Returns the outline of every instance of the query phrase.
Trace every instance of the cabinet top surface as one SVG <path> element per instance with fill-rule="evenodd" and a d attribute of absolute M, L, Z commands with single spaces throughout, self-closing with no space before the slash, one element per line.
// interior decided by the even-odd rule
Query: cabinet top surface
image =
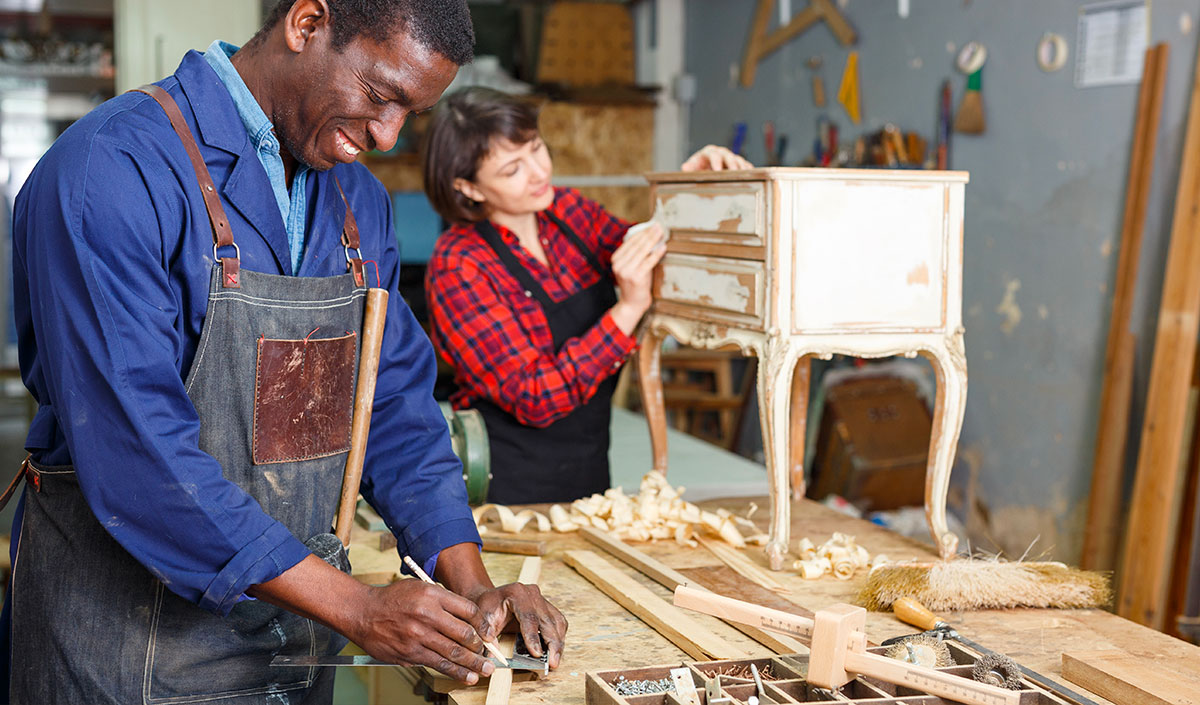
<path fill-rule="evenodd" d="M 865 181 L 929 182 L 968 183 L 970 173 L 963 171 L 834 168 L 764 167 L 745 170 L 683 172 L 658 172 L 646 174 L 646 179 L 652 183 L 738 182 L 743 181 L 786 180 Z"/>

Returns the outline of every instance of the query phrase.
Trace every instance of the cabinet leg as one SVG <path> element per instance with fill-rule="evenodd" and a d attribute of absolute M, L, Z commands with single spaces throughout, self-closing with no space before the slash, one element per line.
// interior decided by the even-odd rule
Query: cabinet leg
<path fill-rule="evenodd" d="M 811 363 L 807 356 L 799 356 L 793 374 L 790 401 L 789 460 L 791 494 L 792 500 L 798 500 L 804 497 L 806 489 L 804 462 L 806 451 L 806 425 L 810 384 Z"/>
<path fill-rule="evenodd" d="M 637 358 L 643 412 L 648 422 L 653 460 L 653 469 L 666 475 L 667 470 L 667 428 L 663 392 L 661 365 L 661 347 L 663 340 L 663 335 L 647 325 L 639 343 Z"/>
<path fill-rule="evenodd" d="M 768 476 L 771 511 L 771 523 L 766 551 L 771 570 L 781 570 L 788 550 L 790 523 L 789 458 L 789 428 L 790 386 L 793 366 L 786 364 L 787 350 L 769 348 L 760 355 L 758 370 L 758 398 L 765 459 Z"/>
<path fill-rule="evenodd" d="M 946 502 L 950 477 L 964 416 L 967 387 L 967 369 L 962 336 L 960 334 L 947 339 L 945 346 L 922 353 L 931 363 L 935 371 L 937 388 L 926 477 L 925 500 L 926 514 L 931 533 L 943 560 L 955 556 L 959 538 L 949 530 L 946 518 Z"/>

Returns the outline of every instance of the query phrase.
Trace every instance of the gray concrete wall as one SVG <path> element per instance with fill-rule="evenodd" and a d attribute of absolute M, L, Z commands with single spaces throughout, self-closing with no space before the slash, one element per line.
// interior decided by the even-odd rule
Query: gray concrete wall
<path fill-rule="evenodd" d="M 890 122 L 932 138 L 940 81 L 951 77 L 956 108 L 966 79 L 953 69 L 954 49 L 971 40 L 982 41 L 990 51 L 982 79 L 988 126 L 984 136 L 953 135 L 951 167 L 971 172 L 966 204 L 964 313 L 971 384 L 956 476 L 959 508 L 974 506 L 968 521 L 976 548 L 1021 553 L 1040 535 L 1036 549 L 1065 560 L 1077 560 L 1090 480 L 1099 393 L 1137 95 L 1137 85 L 1076 89 L 1073 76 L 1079 2 L 1058 0 L 912 0 L 911 16 L 901 20 L 892 0 L 849 0 L 844 11 L 857 29 L 864 120 L 854 127 L 834 100 L 847 52 L 822 25 L 811 29 L 760 64 L 756 84 L 749 90 L 737 86 L 736 73 L 755 3 L 745 0 L 690 0 L 687 18 L 687 70 L 697 78 L 700 91 L 691 113 L 690 144 L 728 143 L 735 120 L 749 122 L 748 158 L 763 163 L 762 122 L 771 119 L 790 140 L 790 162 L 810 150 L 820 111 L 838 121 L 845 142 Z M 1197 1 L 1153 0 L 1150 39 L 1170 44 L 1169 69 L 1133 319 L 1138 342 L 1132 444 L 1138 440 L 1197 46 L 1197 31 L 1181 27 L 1181 14 L 1197 20 Z M 1045 74 L 1035 65 L 1035 45 L 1047 30 L 1066 36 L 1073 52 L 1066 69 Z M 813 107 L 805 58 L 822 54 L 829 104 L 822 112 Z M 1131 448 L 1128 462 L 1131 474 L 1137 449 Z M 796 12 L 805 0 L 792 0 Z"/>

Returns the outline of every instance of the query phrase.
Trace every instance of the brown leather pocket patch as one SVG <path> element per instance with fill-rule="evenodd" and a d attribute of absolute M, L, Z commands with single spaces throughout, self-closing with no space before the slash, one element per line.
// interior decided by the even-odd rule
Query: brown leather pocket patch
<path fill-rule="evenodd" d="M 339 338 L 293 340 L 258 339 L 252 455 L 254 464 L 282 463 L 328 456 L 348 451 L 350 443 L 357 336 L 351 333 Z"/>

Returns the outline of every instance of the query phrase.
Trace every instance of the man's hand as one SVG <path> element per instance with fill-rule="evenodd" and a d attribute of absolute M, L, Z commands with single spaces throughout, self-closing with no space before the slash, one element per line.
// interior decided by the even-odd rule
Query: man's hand
<path fill-rule="evenodd" d="M 485 625 L 478 633 L 489 640 L 501 632 L 514 617 L 530 656 L 540 657 L 545 653 L 548 657 L 548 664 L 551 669 L 557 668 L 562 654 L 568 624 L 561 612 L 543 597 L 538 586 L 513 583 L 481 592 L 473 597 Z"/>
<path fill-rule="evenodd" d="M 428 584 L 416 579 L 404 579 L 381 588 L 372 588 L 364 601 L 354 633 L 346 634 L 369 654 L 381 660 L 404 665 L 424 665 L 470 685 L 493 672 L 494 666 L 481 652 L 484 647 L 479 634 L 488 627 L 484 620 L 485 614 L 474 602 L 451 592 L 438 585 Z"/>
<path fill-rule="evenodd" d="M 747 160 L 724 147 L 713 145 L 707 145 L 688 158 L 680 167 L 680 171 L 697 171 L 710 170 L 714 171 L 729 170 L 752 169 L 753 165 Z"/>
<path fill-rule="evenodd" d="M 481 675 L 491 675 L 495 666 L 479 653 L 484 648 L 478 631 L 488 627 L 482 612 L 474 602 L 441 587 L 413 579 L 402 580 L 382 588 L 369 587 L 348 576 L 313 554 L 275 579 L 252 587 L 247 594 L 319 622 L 339 632 L 380 660 L 407 665 L 425 665 L 470 685 L 477 683 Z M 474 544 L 462 544 L 472 550 L 478 563 L 478 550 Z M 487 580 L 479 562 L 478 569 Z"/>

